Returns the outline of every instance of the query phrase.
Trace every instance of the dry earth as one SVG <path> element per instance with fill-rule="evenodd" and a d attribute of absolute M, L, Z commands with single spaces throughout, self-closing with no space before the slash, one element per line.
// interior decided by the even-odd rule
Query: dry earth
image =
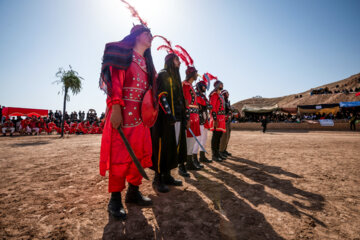
<path fill-rule="evenodd" d="M 229 150 L 234 155 L 223 163 L 207 164 L 204 170 L 191 173 L 191 178 L 184 180 L 184 186 L 171 189 L 166 195 L 154 192 L 150 181 L 144 181 L 141 190 L 153 199 L 154 205 L 148 209 L 127 204 L 128 220 L 124 222 L 109 219 L 106 210 L 109 197 L 107 190 L 107 179 L 98 175 L 98 161 L 101 135 L 71 136 L 61 140 L 56 136 L 6 137 L 0 138 L 0 239 L 180 239 L 347 239 L 360 239 L 360 134 L 349 132 L 272 132 L 264 133 L 247 131 L 232 131 Z M 148 174 L 153 177 L 152 170 L 147 170 Z"/>

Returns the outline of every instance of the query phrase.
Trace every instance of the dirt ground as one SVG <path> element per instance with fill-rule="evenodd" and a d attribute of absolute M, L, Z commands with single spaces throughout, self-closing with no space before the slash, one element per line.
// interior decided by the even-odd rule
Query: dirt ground
<path fill-rule="evenodd" d="M 173 187 L 169 193 L 161 194 L 155 192 L 150 181 L 145 180 L 140 188 L 143 193 L 150 196 L 154 203 L 152 207 L 142 208 L 132 205 L 126 205 L 128 220 L 124 222 L 109 219 L 106 209 L 109 198 L 107 191 L 107 178 L 101 177 L 98 172 L 98 163 L 101 135 L 72 136 L 61 139 L 57 136 L 9 137 L 0 137 L 0 239 L 174 239 L 272 239 L 360 239 L 360 134 L 351 132 L 271 132 L 264 134 L 258 131 L 233 131 L 228 150 L 234 155 L 224 162 L 207 164 L 204 170 L 191 173 L 191 178 L 185 179 L 183 187 Z M 147 168 L 148 175 L 153 179 L 153 172 Z M 174 175 L 178 177 L 177 171 L 173 170 Z M 206 150 L 210 151 L 209 142 Z"/>

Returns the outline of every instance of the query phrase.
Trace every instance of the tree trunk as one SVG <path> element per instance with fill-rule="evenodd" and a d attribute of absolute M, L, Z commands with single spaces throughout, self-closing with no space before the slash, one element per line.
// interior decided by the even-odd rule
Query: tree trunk
<path fill-rule="evenodd" d="M 66 104 L 66 100 L 68 89 L 69 88 L 65 88 L 64 98 L 63 109 L 62 119 L 61 126 L 61 137 L 65 136 L 64 135 L 64 126 L 65 118 Z"/>

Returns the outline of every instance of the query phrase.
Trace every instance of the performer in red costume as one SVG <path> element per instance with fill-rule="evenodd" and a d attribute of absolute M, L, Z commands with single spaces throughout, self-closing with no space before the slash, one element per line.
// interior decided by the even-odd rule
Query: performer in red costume
<path fill-rule="evenodd" d="M 84 121 L 82 122 L 81 123 L 77 125 L 77 133 L 82 134 L 87 134 L 88 132 L 88 130 L 86 126 L 86 124 Z"/>
<path fill-rule="evenodd" d="M 186 78 L 182 83 L 186 109 L 188 115 L 190 120 L 187 125 L 188 130 L 190 128 L 195 136 L 200 136 L 201 132 L 200 131 L 199 116 L 198 112 L 199 112 L 195 91 L 192 86 L 193 82 L 197 79 L 198 75 L 198 71 L 193 65 L 193 60 L 185 49 L 178 45 L 175 46 L 179 49 L 179 57 L 184 61 L 187 66 L 186 73 Z M 187 130 L 187 163 L 186 168 L 190 170 L 199 170 L 204 167 L 203 165 L 198 162 L 197 158 L 193 159 L 192 153 L 193 151 L 194 145 L 196 141 L 192 134 Z"/>
<path fill-rule="evenodd" d="M 77 129 L 77 125 L 78 125 L 76 121 L 72 122 L 71 121 L 70 128 L 70 134 L 75 134 Z"/>
<path fill-rule="evenodd" d="M 210 121 L 210 129 L 213 133 L 211 143 L 212 155 L 212 159 L 219 162 L 223 161 L 224 158 L 220 155 L 219 150 L 220 144 L 220 140 L 223 132 L 226 132 L 225 119 L 225 102 L 221 92 L 223 88 L 223 83 L 218 80 L 214 84 L 214 90 L 210 94 L 209 99 L 210 97 L 210 103 L 212 106 Z"/>
<path fill-rule="evenodd" d="M 41 117 L 37 123 L 37 127 L 39 128 L 39 133 L 40 135 L 42 131 L 46 131 L 47 129 L 46 124 L 43 118 L 42 119 Z"/>
<path fill-rule="evenodd" d="M 29 124 L 29 126 L 31 129 L 31 131 L 35 131 L 35 135 L 38 135 L 39 134 L 38 119 L 37 120 L 36 116 L 33 116 Z"/>
<path fill-rule="evenodd" d="M 60 132 L 61 132 L 60 128 L 56 126 L 57 125 L 53 122 L 55 121 L 50 121 L 52 122 L 48 123 L 47 133 L 50 134 L 51 134 L 53 130 L 54 130 L 59 133 Z"/>
<path fill-rule="evenodd" d="M 210 130 L 209 119 L 209 112 L 208 112 L 212 107 L 210 103 L 205 94 L 206 90 L 208 90 L 210 85 L 210 81 L 215 78 L 211 74 L 207 73 L 206 72 L 203 76 L 203 80 L 198 82 L 196 85 L 196 96 L 199 108 L 199 112 L 200 126 L 201 135 L 199 138 L 200 143 L 205 147 L 207 140 L 207 135 L 209 128 Z M 210 163 L 213 161 L 206 158 L 205 153 L 204 151 L 200 150 L 200 159 L 199 157 L 200 162 Z M 200 147 L 198 143 L 196 142 L 194 146 L 193 153 L 193 158 L 197 160 L 197 155 Z"/>
<path fill-rule="evenodd" d="M 151 104 L 155 105 L 157 100 L 155 82 L 156 74 L 151 54 L 151 50 L 152 34 L 146 24 L 138 15 L 135 9 L 122 0 L 140 21 L 141 25 L 135 25 L 131 30 L 129 35 L 119 42 L 114 42 L 106 44 L 103 59 L 100 81 L 100 87 L 107 95 L 107 108 L 106 119 L 102 137 L 100 157 L 100 175 L 105 176 L 106 171 L 109 171 L 109 183 L 108 190 L 111 194 L 108 209 L 109 214 L 114 217 L 120 219 L 126 219 L 126 214 L 121 201 L 121 193 L 125 187 L 125 180 L 129 183 L 128 189 L 125 200 L 126 203 L 133 203 L 143 206 L 147 206 L 152 204 L 151 199 L 142 195 L 139 190 L 139 186 L 142 182 L 142 177 L 132 160 L 130 155 L 118 132 L 117 128 L 121 127 L 135 154 L 144 169 L 152 166 L 152 147 L 149 127 L 145 126 L 144 112 L 148 109 L 141 109 L 143 98 L 147 90 L 151 91 L 153 101 Z"/>
<path fill-rule="evenodd" d="M 3 135 L 4 136 L 6 136 L 6 132 L 9 131 L 10 131 L 10 136 L 12 136 L 15 130 L 15 127 L 12 121 L 8 118 L 4 123 L 2 126 L 2 130 L 1 128 Z"/>

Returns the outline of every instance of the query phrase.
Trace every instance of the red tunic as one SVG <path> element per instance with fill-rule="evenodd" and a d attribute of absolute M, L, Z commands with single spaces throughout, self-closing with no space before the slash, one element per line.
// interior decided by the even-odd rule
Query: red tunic
<path fill-rule="evenodd" d="M 198 108 L 198 104 L 196 98 L 195 92 L 191 84 L 187 81 L 183 81 L 182 85 L 183 89 L 184 97 L 188 104 L 186 107 L 190 112 L 190 128 L 193 132 L 195 136 L 199 136 L 201 135 L 200 128 L 199 119 Z M 187 137 L 193 137 L 189 131 L 187 129 Z"/>
<path fill-rule="evenodd" d="M 210 104 L 208 100 L 204 94 L 200 94 L 202 95 L 197 95 L 197 97 L 196 97 L 198 105 L 200 105 L 206 107 L 207 107 L 209 103 Z M 206 113 L 204 117 L 205 121 L 204 126 L 204 128 L 209 129 L 210 129 L 210 127 L 208 119 Z"/>
<path fill-rule="evenodd" d="M 23 129 L 27 127 L 29 125 L 29 121 L 27 119 L 23 119 L 21 122 L 21 126 Z"/>
<path fill-rule="evenodd" d="M 145 92 L 149 87 L 148 78 L 145 59 L 134 51 L 133 55 L 133 59 L 128 69 L 124 70 L 120 70 L 110 67 L 112 83 L 111 96 L 107 98 L 107 111 L 102 137 L 100 157 L 100 173 L 103 177 L 108 169 L 110 173 L 109 184 L 109 190 L 111 193 L 112 185 L 111 175 L 117 176 L 123 178 L 132 179 L 132 175 L 140 173 L 136 170 L 132 171 L 132 160 L 117 130 L 113 128 L 110 119 L 112 112 L 112 105 L 117 104 L 121 105 L 123 120 L 122 129 L 134 152 L 140 162 L 144 168 L 151 167 L 152 163 L 151 157 L 152 155 L 152 146 L 150 133 L 150 129 L 144 126 L 141 117 L 141 104 Z M 138 185 L 142 182 L 140 177 L 140 181 L 136 180 Z M 121 187 L 114 191 L 121 191 Z"/>
<path fill-rule="evenodd" d="M 4 128 L 9 128 L 14 127 L 14 124 L 11 122 L 5 122 L 3 125 Z"/>
<path fill-rule="evenodd" d="M 225 102 L 223 96 L 215 91 L 213 91 L 210 95 L 210 103 L 212 106 L 213 107 L 211 111 L 210 118 L 210 130 L 213 131 L 219 131 L 226 132 L 225 113 Z M 213 116 L 213 111 L 216 115 L 216 116 L 218 123 L 218 127 L 216 128 L 214 128 L 214 124 L 215 122 Z"/>

